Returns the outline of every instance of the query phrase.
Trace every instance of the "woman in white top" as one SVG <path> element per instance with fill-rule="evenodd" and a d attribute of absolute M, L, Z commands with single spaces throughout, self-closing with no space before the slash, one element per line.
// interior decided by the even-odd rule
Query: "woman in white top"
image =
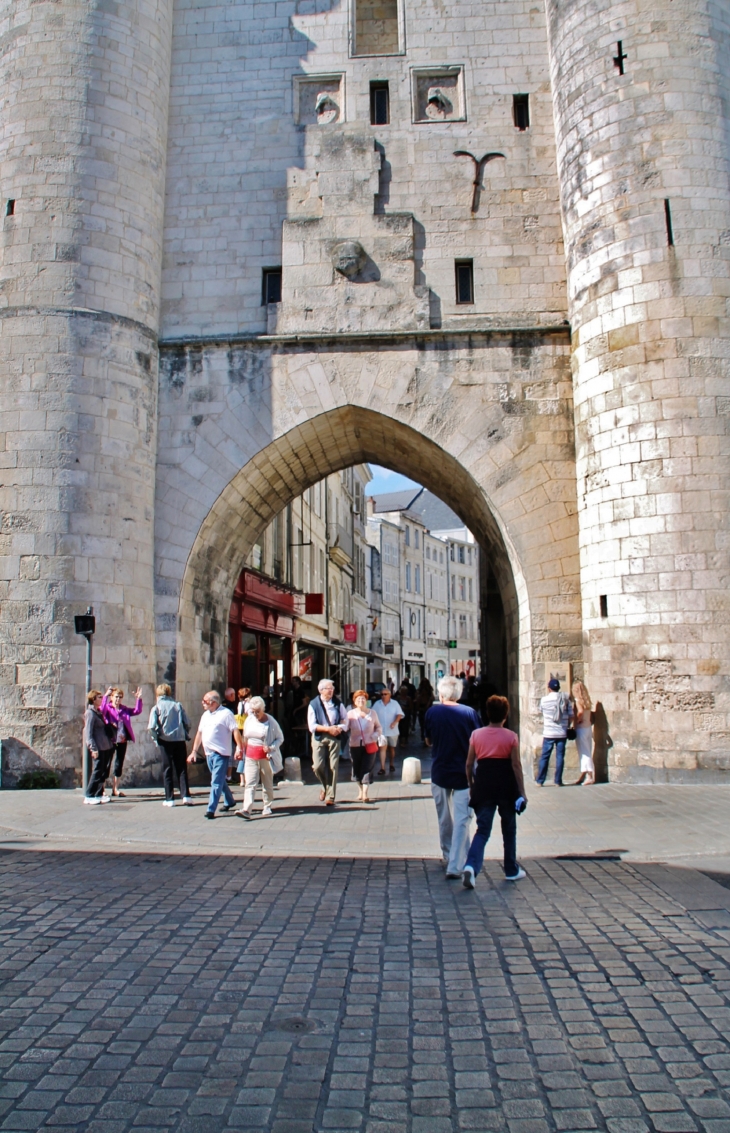
<path fill-rule="evenodd" d="M 256 786 L 261 783 L 264 796 L 264 805 L 261 816 L 270 816 L 274 796 L 273 771 L 270 760 L 273 754 L 277 754 L 284 737 L 276 720 L 265 712 L 265 703 L 261 697 L 252 697 L 249 701 L 243 735 L 245 747 L 244 772 L 245 789 L 243 806 L 237 813 L 248 818 L 253 805 Z"/>
<path fill-rule="evenodd" d="M 594 716 L 591 699 L 587 689 L 582 681 L 576 679 L 572 686 L 572 694 L 575 705 L 574 720 L 574 725 L 576 733 L 576 745 L 580 761 L 580 776 L 575 785 L 595 785 L 595 771 L 593 757 L 593 726 Z"/>

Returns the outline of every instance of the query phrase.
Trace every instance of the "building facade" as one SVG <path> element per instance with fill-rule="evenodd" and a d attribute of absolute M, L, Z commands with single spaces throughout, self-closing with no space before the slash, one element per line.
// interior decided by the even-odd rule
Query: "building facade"
<path fill-rule="evenodd" d="M 67 783 L 78 773 L 86 652 L 72 620 L 91 606 L 96 617 L 95 680 L 131 687 L 168 679 L 192 706 L 209 683 L 225 681 L 229 615 L 243 566 L 269 523 L 310 486 L 344 468 L 373 461 L 404 473 L 441 496 L 475 535 L 490 621 L 527 761 L 539 737 L 537 702 L 549 674 L 583 675 L 610 723 L 612 777 L 657 781 L 723 777 L 730 766 L 729 430 L 730 16 L 715 0 L 570 0 L 458 0 L 446 8 L 432 0 L 276 5 L 129 0 L 127 4 L 32 4 L 5 4 L 0 163 L 3 205 L 0 274 L 0 510 L 0 734 L 7 771 L 39 761 L 59 769 Z M 156 772 L 157 749 L 140 741 L 129 763 L 141 779 Z"/>

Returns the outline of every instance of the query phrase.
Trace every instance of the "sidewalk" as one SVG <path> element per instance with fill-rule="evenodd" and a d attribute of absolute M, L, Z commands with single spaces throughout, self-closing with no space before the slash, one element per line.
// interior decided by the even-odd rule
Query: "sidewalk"
<path fill-rule="evenodd" d="M 491 859 L 473 892 L 445 879 L 439 860 L 434 810 L 427 784 L 415 788 L 379 781 L 370 809 L 346 801 L 333 812 L 322 809 L 312 785 L 278 791 L 275 818 L 203 820 L 203 807 L 163 809 L 159 795 L 140 791 L 102 808 L 83 807 L 79 792 L 0 793 L 2 830 L 0 893 L 0 1130 L 7 1133 L 69 1128 L 86 1133 L 576 1133 L 730 1133 L 730 876 L 720 856 L 728 853 L 728 789 L 609 787 L 532 791 L 527 814 L 520 821 L 520 852 L 529 877 L 511 886 Z M 710 850 L 721 885 L 687 865 Z M 342 783 L 342 798 L 355 798 L 355 787 Z M 602 851 L 591 858 L 555 858 Z"/>

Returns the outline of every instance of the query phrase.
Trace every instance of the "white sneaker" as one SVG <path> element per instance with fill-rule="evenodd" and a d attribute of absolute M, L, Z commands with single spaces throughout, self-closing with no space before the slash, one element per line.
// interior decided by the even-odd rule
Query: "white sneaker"
<path fill-rule="evenodd" d="M 269 806 L 265 806 L 262 811 L 262 817 L 267 817 L 272 815 L 272 808 Z"/>
<path fill-rule="evenodd" d="M 192 797 L 187 796 L 182 799 L 183 806 L 190 806 L 194 805 L 194 801 Z"/>
<path fill-rule="evenodd" d="M 101 795 L 103 796 L 99 797 L 98 802 L 104 804 L 104 803 L 108 803 L 111 801 L 110 797 L 106 795 Z"/>
<path fill-rule="evenodd" d="M 505 876 L 505 880 L 510 882 L 514 882 L 522 879 L 526 877 L 526 872 L 519 866 L 517 873 L 513 876 Z"/>
<path fill-rule="evenodd" d="M 475 889 L 475 876 L 474 869 L 470 866 L 466 865 L 462 873 L 462 883 L 465 889 Z"/>
<path fill-rule="evenodd" d="M 101 798 L 97 797 L 90 797 L 86 796 L 88 797 L 84 797 L 84 805 L 99 805 L 101 802 Z"/>
<path fill-rule="evenodd" d="M 163 806 L 168 807 L 173 807 L 175 804 L 174 800 L 164 800 L 162 804 Z"/>

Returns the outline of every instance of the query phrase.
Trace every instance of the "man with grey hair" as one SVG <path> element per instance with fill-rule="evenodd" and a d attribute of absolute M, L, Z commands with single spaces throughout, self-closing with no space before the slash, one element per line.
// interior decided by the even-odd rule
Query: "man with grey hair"
<path fill-rule="evenodd" d="M 322 679 L 318 685 L 319 695 L 310 702 L 307 713 L 308 729 L 312 736 L 313 770 L 321 785 L 320 798 L 327 806 L 333 806 L 335 801 L 342 735 L 347 732 L 349 725 L 347 714 L 343 705 L 335 693 L 334 683 L 328 679 Z"/>
<path fill-rule="evenodd" d="M 213 820 L 222 792 L 224 796 L 224 812 L 235 808 L 235 801 L 226 780 L 231 755 L 232 737 L 242 759 L 243 753 L 243 741 L 234 716 L 229 710 L 222 706 L 220 694 L 212 689 L 203 698 L 202 702 L 205 710 L 201 718 L 188 761 L 195 762 L 202 745 L 211 775 L 211 787 L 209 801 L 205 816 Z"/>
<path fill-rule="evenodd" d="M 459 703 L 463 690 L 463 681 L 447 675 L 439 681 L 437 688 L 440 703 L 429 708 L 425 715 L 425 741 L 432 748 L 431 773 L 431 788 L 437 811 L 442 855 L 448 880 L 461 878 L 469 846 L 470 821 L 473 815 L 469 805 L 469 788 L 466 772 L 466 766 L 471 734 L 481 726 L 481 720 L 473 708 Z"/>

